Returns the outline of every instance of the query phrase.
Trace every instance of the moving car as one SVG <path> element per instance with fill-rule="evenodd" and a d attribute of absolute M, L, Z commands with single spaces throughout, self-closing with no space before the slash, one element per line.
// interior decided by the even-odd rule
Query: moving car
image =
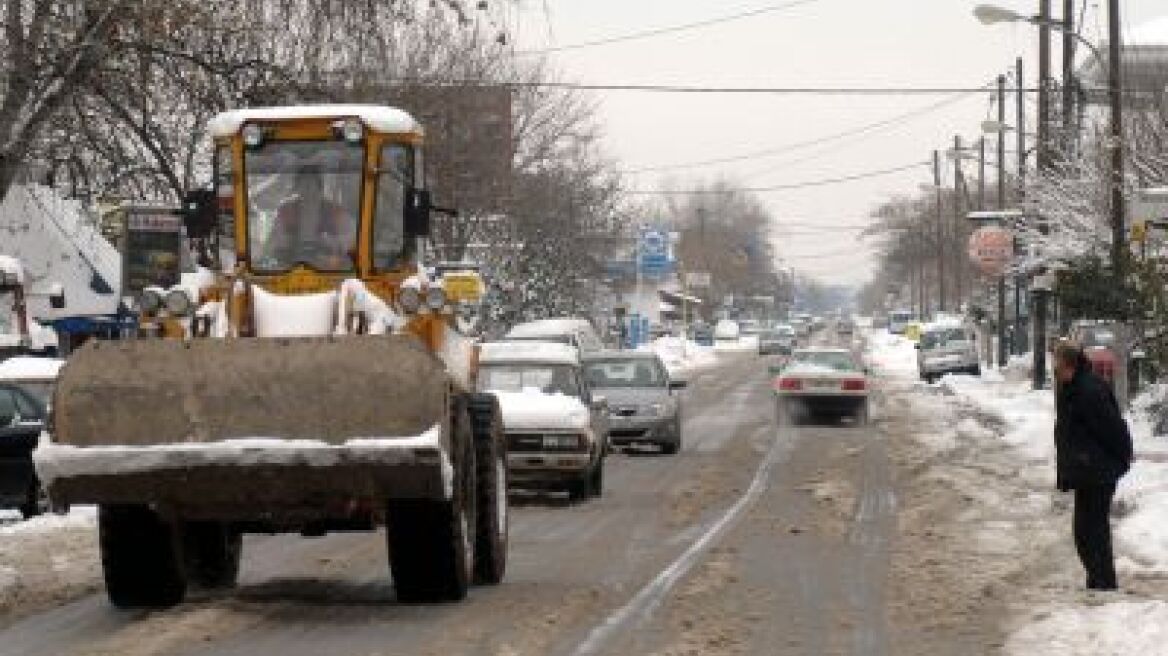
<path fill-rule="evenodd" d="M 556 318 L 533 321 L 516 325 L 504 336 L 504 341 L 528 341 L 557 342 L 570 345 L 578 349 L 581 354 L 601 350 L 603 346 L 603 342 L 589 321 L 582 318 Z"/>
<path fill-rule="evenodd" d="M 671 379 L 661 359 L 652 352 L 608 351 L 591 355 L 584 359 L 585 378 L 595 394 L 601 394 L 608 402 L 610 422 L 609 441 L 616 448 L 643 444 L 657 446 L 664 454 L 676 454 L 682 447 L 682 421 L 680 391 L 686 386 L 685 380 Z"/>
<path fill-rule="evenodd" d="M 573 500 L 602 495 L 604 459 L 607 448 L 608 406 L 605 398 L 593 394 L 582 373 L 580 357 L 576 347 L 557 342 L 518 341 L 481 344 L 476 386 L 479 391 L 493 393 L 500 403 L 508 450 L 507 460 L 510 482 L 514 487 L 565 490 Z"/>
<path fill-rule="evenodd" d="M 764 332 L 759 336 L 758 353 L 762 355 L 775 354 L 788 355 L 793 351 L 796 340 L 795 330 L 789 325 L 781 324 Z"/>
<path fill-rule="evenodd" d="M 780 368 L 772 368 L 773 385 L 780 414 L 797 423 L 806 418 L 815 416 L 852 417 L 858 425 L 868 422 L 868 405 L 869 385 L 866 373 L 851 352 L 844 349 L 810 348 L 796 350 L 786 365 Z"/>
<path fill-rule="evenodd" d="M 894 310 L 889 313 L 888 318 L 888 332 L 895 334 L 904 334 L 909 325 L 914 319 L 914 315 L 912 311 L 908 310 Z"/>
<path fill-rule="evenodd" d="M 741 336 L 739 323 L 733 320 L 726 319 L 718 322 L 715 327 L 714 332 L 714 338 L 715 346 L 720 346 L 737 347 Z"/>
<path fill-rule="evenodd" d="M 977 376 L 981 373 L 976 334 L 971 327 L 958 323 L 927 324 L 923 327 L 916 345 L 918 369 L 921 378 L 930 384 L 947 373 L 965 373 Z"/>
<path fill-rule="evenodd" d="M 40 435 L 44 429 L 47 413 L 45 406 L 34 393 L 16 384 L 0 382 L 0 508 L 18 509 L 25 519 L 47 512 L 49 507 L 48 500 L 35 474 L 32 453 L 38 444 Z"/>

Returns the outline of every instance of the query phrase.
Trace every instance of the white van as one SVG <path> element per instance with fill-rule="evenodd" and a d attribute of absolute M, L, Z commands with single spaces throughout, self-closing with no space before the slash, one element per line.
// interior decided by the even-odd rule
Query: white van
<path fill-rule="evenodd" d="M 740 325 L 737 321 L 725 319 L 717 323 L 714 330 L 714 340 L 715 346 L 734 347 L 738 346 L 741 333 Z"/>
<path fill-rule="evenodd" d="M 981 372 L 976 334 L 971 327 L 958 323 L 933 323 L 925 326 L 916 345 L 919 375 L 922 379 L 930 383 L 948 373 L 963 373 L 979 376 Z"/>

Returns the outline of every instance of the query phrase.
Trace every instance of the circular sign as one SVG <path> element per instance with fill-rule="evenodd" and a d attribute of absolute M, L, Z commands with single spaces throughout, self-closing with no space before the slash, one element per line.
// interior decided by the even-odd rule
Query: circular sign
<path fill-rule="evenodd" d="M 1012 234 L 1004 228 L 995 226 L 987 226 L 979 229 L 970 236 L 968 247 L 970 257 L 972 261 L 983 274 L 989 276 L 999 276 L 1003 274 L 1013 258 L 1014 242 Z"/>

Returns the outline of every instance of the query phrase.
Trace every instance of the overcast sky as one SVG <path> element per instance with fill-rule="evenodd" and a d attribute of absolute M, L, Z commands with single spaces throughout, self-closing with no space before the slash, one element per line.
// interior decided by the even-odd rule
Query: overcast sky
<path fill-rule="evenodd" d="M 566 80 L 588 83 L 793 87 L 980 87 L 1014 66 L 1015 57 L 1023 55 L 1031 81 L 1036 71 L 1036 29 L 1027 25 L 983 26 L 972 17 L 973 0 L 809 0 L 803 5 L 742 20 L 622 43 L 552 54 Z M 957 134 L 972 142 L 990 108 L 988 92 L 963 96 L 795 96 L 685 95 L 611 91 L 597 93 L 607 153 L 629 169 L 736 156 L 826 137 L 950 101 L 944 105 L 865 134 L 750 161 L 631 176 L 633 186 L 651 190 L 676 180 L 727 177 L 748 186 L 788 185 L 926 162 L 935 148 L 948 148 Z M 905 172 L 847 183 L 762 194 L 777 220 L 775 242 L 786 263 L 825 282 L 859 284 L 868 279 L 873 265 L 869 247 L 856 238 L 871 209 L 890 196 L 911 191 L 932 180 L 931 167 L 922 165 Z M 525 0 L 522 10 L 513 22 L 517 50 L 562 46 L 721 17 L 779 4 L 781 0 Z M 1125 30 L 1168 13 L 1167 0 L 1123 0 Z M 1084 35 L 1096 42 L 1106 20 L 1106 3 L 1088 0 Z M 1031 13 L 1037 12 L 1038 0 L 1003 0 L 997 4 Z M 1062 0 L 1054 0 L 1056 17 L 1061 12 Z M 1053 70 L 1059 71 L 1057 39 Z"/>

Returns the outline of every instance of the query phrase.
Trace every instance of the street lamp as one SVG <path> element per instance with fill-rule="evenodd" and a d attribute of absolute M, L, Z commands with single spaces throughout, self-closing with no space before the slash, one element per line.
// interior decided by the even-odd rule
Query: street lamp
<path fill-rule="evenodd" d="M 1026 15 L 1010 9 L 984 4 L 976 6 L 973 11 L 975 17 L 984 25 L 992 25 L 1001 23 L 1024 22 L 1037 26 L 1050 28 L 1068 35 L 1090 50 L 1099 62 L 1103 61 L 1101 54 L 1096 46 L 1076 31 L 1067 31 L 1065 22 L 1034 15 Z"/>

